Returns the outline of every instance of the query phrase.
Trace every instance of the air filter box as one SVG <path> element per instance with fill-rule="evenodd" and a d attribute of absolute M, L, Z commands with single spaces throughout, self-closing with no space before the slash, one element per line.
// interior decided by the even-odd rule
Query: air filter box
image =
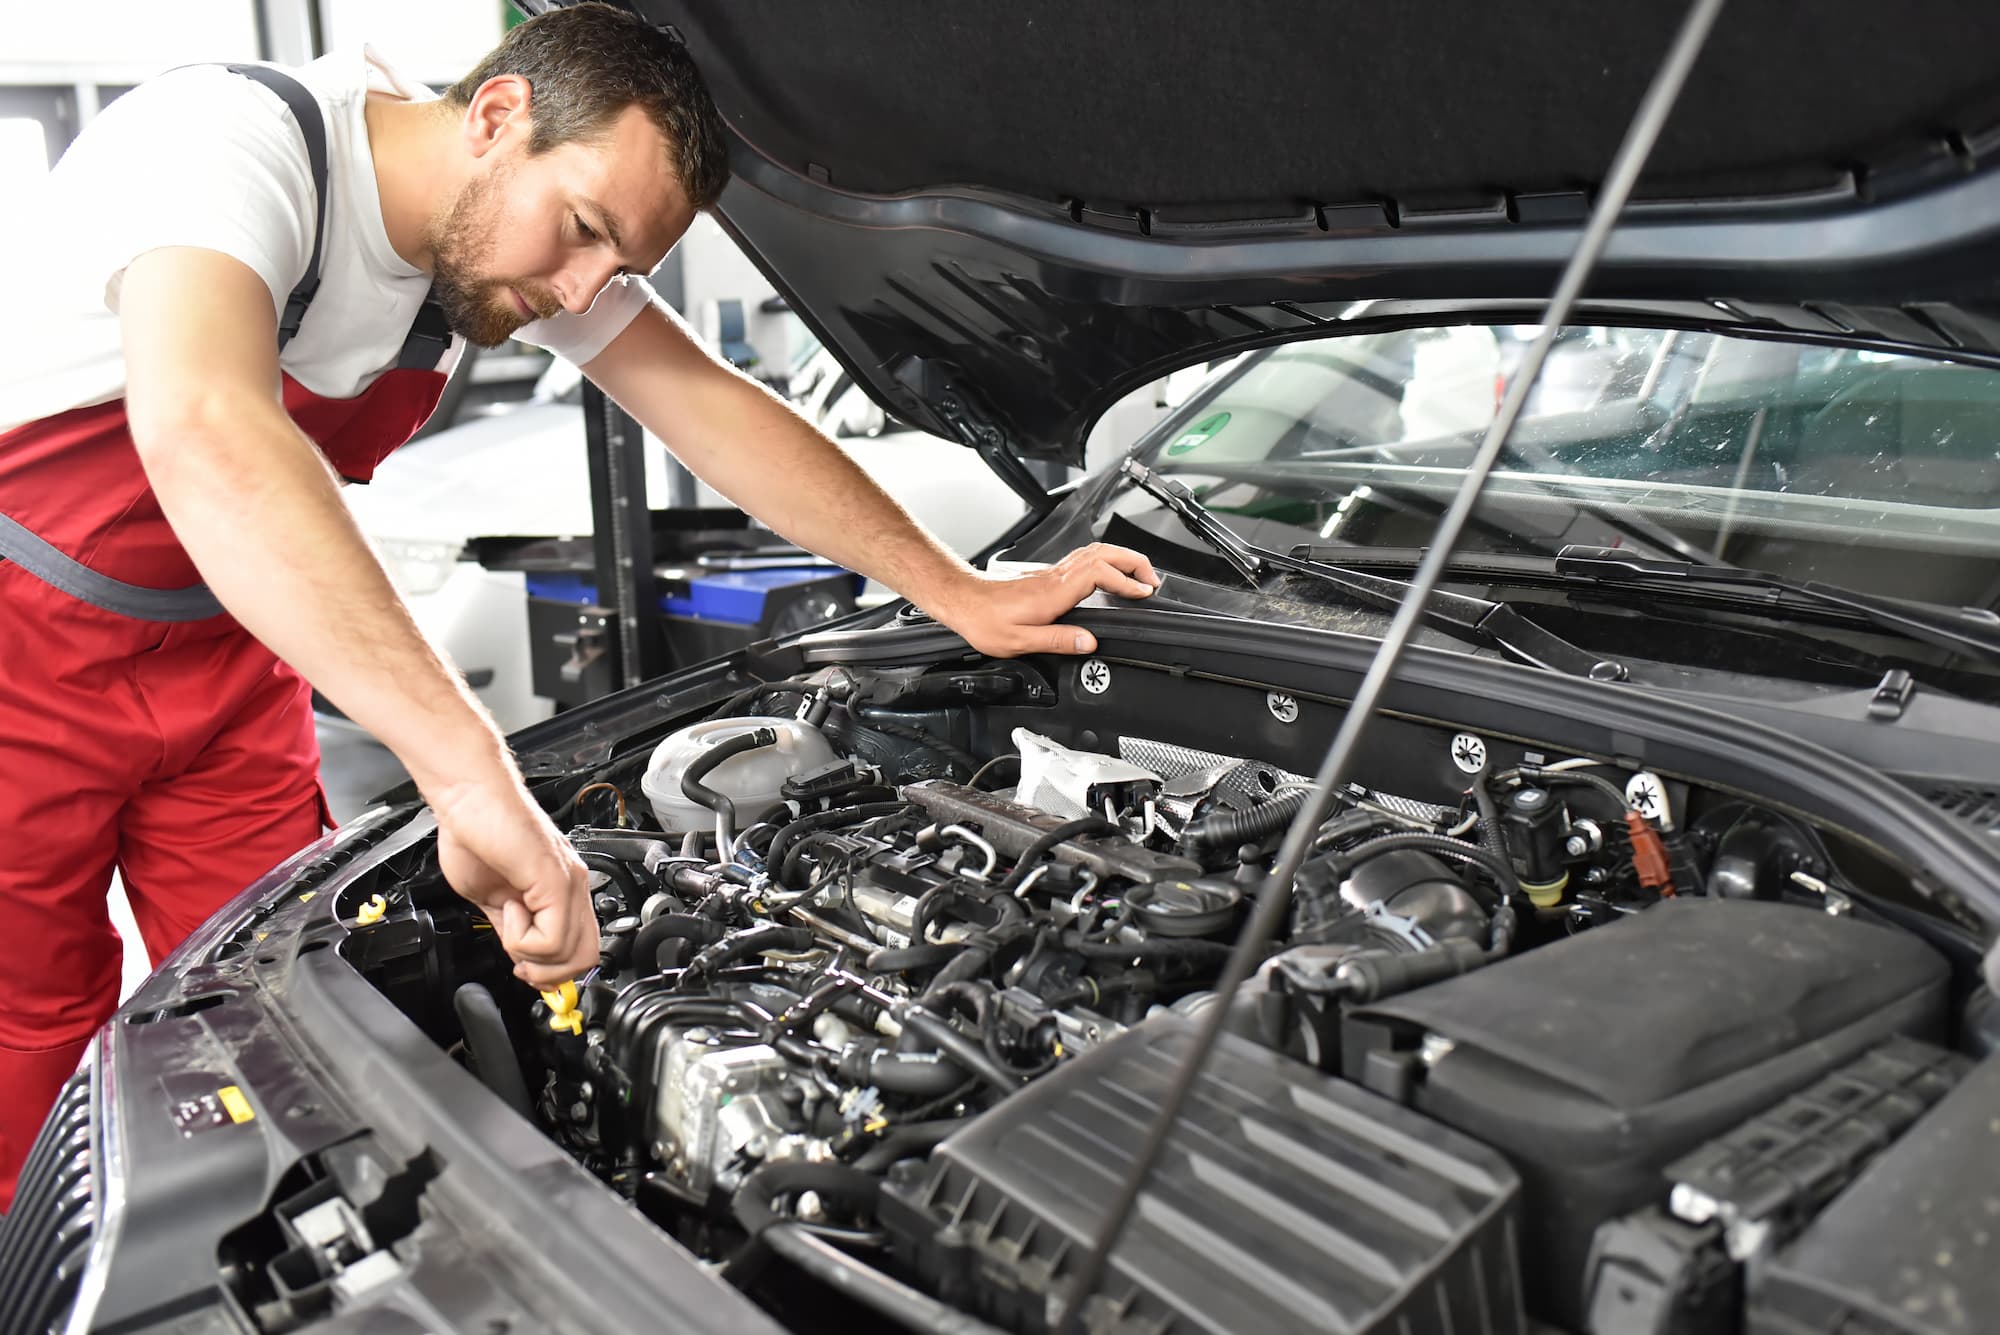
<path fill-rule="evenodd" d="M 1461 977 L 1350 1013 L 1344 1026 L 1342 1060 L 1349 1077 L 1408 1099 L 1412 1107 L 1505 1153 L 1524 1178 L 1523 1266 L 1528 1306 L 1536 1315 L 1573 1329 L 1583 1323 L 1585 1264 L 1592 1234 L 1603 1221 L 1664 1198 L 1666 1164 L 1895 1035 L 1936 1037 L 1945 1021 L 1947 962 L 1908 932 L 1780 903 L 1683 898 Z"/>
<path fill-rule="evenodd" d="M 1524 1330 L 1516 1265 L 1516 1175 L 1498 1155 L 1429 1118 L 1226 1033 L 1207 1063 L 1084 1316 L 1092 1335 L 1311 1330 L 1329 1332 L 1516 1332 Z M 1024 1089 L 944 1141 L 926 1163 L 906 1165 L 891 1177 L 879 1210 L 898 1256 L 942 1296 L 1018 1332 L 1045 1332 L 1137 1146 L 1192 1042 L 1192 1023 L 1164 1015 L 1101 1045 Z"/>

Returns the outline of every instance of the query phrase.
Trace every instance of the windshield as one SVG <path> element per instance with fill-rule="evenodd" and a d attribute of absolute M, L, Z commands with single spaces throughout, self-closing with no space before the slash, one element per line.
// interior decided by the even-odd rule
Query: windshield
<path fill-rule="evenodd" d="M 1460 551 L 1552 556 L 1568 543 L 1621 547 L 1646 554 L 1714 561 L 1954 606 L 1994 606 L 2000 586 L 2000 372 L 1890 353 L 1663 329 L 1575 327 L 1559 335 Z M 1142 440 L 1137 457 L 1186 485 L 1252 539 L 1279 549 L 1297 544 L 1406 549 L 1424 546 L 1538 329 L 1523 326 L 1462 326 L 1382 332 L 1286 345 L 1248 355 Z M 1157 509 L 1150 497 L 1126 491 L 1115 505 L 1126 516 Z"/>

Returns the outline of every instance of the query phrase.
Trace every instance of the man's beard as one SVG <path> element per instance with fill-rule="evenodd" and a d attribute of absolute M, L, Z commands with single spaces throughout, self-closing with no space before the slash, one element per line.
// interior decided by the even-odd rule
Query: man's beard
<path fill-rule="evenodd" d="M 534 310 L 536 318 L 549 318 L 561 308 L 551 295 L 537 292 L 525 285 L 480 277 L 495 250 L 500 223 L 498 203 L 499 182 L 488 176 L 468 182 L 442 217 L 433 220 L 427 239 L 434 264 L 431 296 L 439 305 L 450 329 L 480 347 L 491 348 L 507 340 L 526 323 L 507 291 L 512 286 Z"/>

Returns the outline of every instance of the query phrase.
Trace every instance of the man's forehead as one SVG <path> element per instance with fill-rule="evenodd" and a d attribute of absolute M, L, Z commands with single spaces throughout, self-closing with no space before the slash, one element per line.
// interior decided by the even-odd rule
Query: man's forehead
<path fill-rule="evenodd" d="M 675 177 L 663 135 L 637 106 L 627 108 L 597 142 L 577 146 L 574 183 L 578 203 L 593 228 L 614 237 L 619 250 L 635 270 L 658 261 L 685 230 L 692 214 Z"/>

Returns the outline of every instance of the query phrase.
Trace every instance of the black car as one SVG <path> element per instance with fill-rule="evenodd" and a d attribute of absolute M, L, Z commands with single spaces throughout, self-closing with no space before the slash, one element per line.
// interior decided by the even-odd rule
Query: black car
<path fill-rule="evenodd" d="M 1155 598 L 1080 608 L 1095 654 L 992 662 L 910 609 L 890 607 L 649 682 L 516 735 L 522 770 L 594 870 L 604 958 L 575 988 L 540 996 L 515 982 L 484 921 L 441 880 L 429 815 L 404 791 L 276 869 L 192 937 L 105 1028 L 36 1147 L 0 1241 L 0 1328 L 121 1331 L 693 1330 L 1961 1332 L 2000 1324 L 2000 1013 L 2000 79 L 2000 9 L 1767 4 L 1726 8 L 1518 424 L 1290 893 L 1282 928 L 1226 1011 L 1214 989 L 1273 853 L 1530 344 L 1627 122 L 1680 18 L 1670 7 L 1287 4 L 875 6 L 635 2 L 695 51 L 736 138 L 722 219 L 846 370 L 892 415 L 980 451 L 1032 509 L 1000 555 L 1043 561 L 1094 537 L 1142 548 L 1166 577 Z M 1224 1027 L 1097 1286 L 1072 1312 L 1068 1292 L 1205 1017 Z M 1051 492 L 1039 461 L 1080 462 L 1089 426 L 1119 399 L 1181 366 L 1225 364 L 1115 466 Z"/>

